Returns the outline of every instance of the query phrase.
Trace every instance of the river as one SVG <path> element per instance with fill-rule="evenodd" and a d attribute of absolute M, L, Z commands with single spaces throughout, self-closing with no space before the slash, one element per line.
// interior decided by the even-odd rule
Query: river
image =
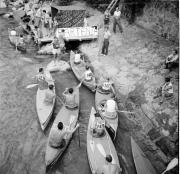
<path fill-rule="evenodd" d="M 34 83 L 32 78 L 37 72 L 39 67 L 44 66 L 44 68 L 51 59 L 51 57 L 47 57 L 46 59 L 34 59 L 34 51 L 29 54 L 21 54 L 20 52 L 16 52 L 13 46 L 9 42 L 7 29 L 13 25 L 18 25 L 11 19 L 6 19 L 0 18 L 0 83 L 0 152 L 0 174 L 45 174 L 45 161 L 44 163 L 46 145 L 49 131 L 55 116 L 62 106 L 60 102 L 57 102 L 55 108 L 53 116 L 47 129 L 45 132 L 42 131 L 39 124 L 35 106 L 36 87 L 31 89 L 25 89 L 28 84 Z M 91 108 L 94 104 L 94 94 L 84 87 L 82 86 L 80 90 L 80 113 L 79 117 L 80 125 L 80 135 L 76 131 L 68 148 L 65 152 L 61 159 L 59 159 L 57 163 L 48 173 L 51 174 L 91 174 L 87 158 L 86 147 L 86 135 L 89 116 Z M 115 143 L 121 165 L 123 169 L 123 174 L 136 174 L 134 164 L 132 158 L 129 130 L 131 126 L 124 114 L 119 115 L 119 126 Z M 52 74 L 56 83 L 57 95 L 61 97 L 61 95 L 65 88 L 78 84 L 78 82 L 71 71 L 59 72 Z M 79 137 L 80 139 L 80 148 L 79 145 Z"/>

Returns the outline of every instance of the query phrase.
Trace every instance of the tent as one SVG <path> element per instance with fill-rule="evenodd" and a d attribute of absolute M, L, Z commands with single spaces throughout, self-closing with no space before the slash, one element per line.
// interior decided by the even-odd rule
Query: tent
<path fill-rule="evenodd" d="M 56 17 L 58 24 L 58 28 L 62 28 L 77 27 L 81 27 L 83 26 L 83 22 L 85 15 L 85 9 L 80 7 L 74 6 L 53 6 L 52 4 L 51 8 L 52 18 Z"/>

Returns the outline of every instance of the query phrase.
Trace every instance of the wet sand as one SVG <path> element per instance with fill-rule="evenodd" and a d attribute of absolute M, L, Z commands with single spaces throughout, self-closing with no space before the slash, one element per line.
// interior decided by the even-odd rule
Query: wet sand
<path fill-rule="evenodd" d="M 31 89 L 26 89 L 26 86 L 34 82 L 32 78 L 37 72 L 39 67 L 46 66 L 51 59 L 34 59 L 33 57 L 34 53 L 26 55 L 15 51 L 14 47 L 9 42 L 7 28 L 14 24 L 13 20 L 9 20 L 0 18 L 0 78 L 0 127 L 0 174 L 41 174 L 45 173 L 45 165 L 44 161 L 46 145 L 49 131 L 55 117 L 62 105 L 59 101 L 56 104 L 53 116 L 47 129 L 45 132 L 42 131 L 39 124 L 35 106 L 36 87 Z M 61 159 L 57 163 L 48 173 L 51 174 L 90 174 L 90 171 L 86 151 L 86 134 L 90 110 L 93 105 L 94 107 L 94 94 L 84 87 L 81 87 L 80 92 L 80 104 L 81 102 L 79 119 L 80 123 L 80 137 L 77 131 L 74 135 L 69 147 L 65 152 Z M 123 174 L 136 174 L 134 164 L 132 160 L 132 156 L 130 142 L 129 129 L 136 129 L 132 127 L 132 125 L 123 114 L 119 116 L 119 126 L 115 146 L 117 150 L 120 162 L 122 164 Z M 57 95 L 61 97 L 64 90 L 67 87 L 78 84 L 78 82 L 71 71 L 66 72 L 60 72 L 52 74 L 55 81 Z M 80 138 L 80 148 L 79 145 L 79 136 Z"/>

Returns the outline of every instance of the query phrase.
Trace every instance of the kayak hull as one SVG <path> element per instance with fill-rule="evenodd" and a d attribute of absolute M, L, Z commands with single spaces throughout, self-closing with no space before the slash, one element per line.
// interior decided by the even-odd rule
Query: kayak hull
<path fill-rule="evenodd" d="M 92 173 L 99 172 L 101 173 L 104 165 L 106 164 L 105 159 L 106 155 L 110 154 L 111 155 L 113 159 L 112 162 L 113 164 L 117 164 L 118 167 L 120 167 L 119 161 L 116 150 L 112 141 L 109 135 L 105 129 L 105 134 L 101 137 L 93 137 L 91 131 L 91 126 L 95 119 L 95 118 L 94 114 L 96 113 L 95 109 L 92 107 L 90 116 L 89 121 L 87 133 L 87 152 L 89 164 L 91 169 Z"/>
<path fill-rule="evenodd" d="M 70 141 L 72 137 L 72 134 L 69 139 L 66 139 L 66 142 L 64 147 L 62 148 L 54 148 L 49 145 L 50 138 L 52 130 L 52 128 L 55 129 L 57 128 L 57 124 L 60 122 L 62 122 L 64 125 L 69 126 L 71 123 L 71 127 L 75 128 L 76 125 L 78 120 L 79 111 L 79 107 L 74 109 L 67 109 L 66 106 L 63 105 L 60 111 L 56 117 L 53 124 L 51 129 L 50 132 L 46 148 L 45 161 L 46 166 L 48 167 L 52 167 L 57 161 L 61 156 L 68 146 Z M 77 103 L 79 104 L 79 88 L 76 88 L 75 91 Z M 72 121 L 73 119 L 73 123 Z"/>
<path fill-rule="evenodd" d="M 86 70 L 86 68 L 85 70 L 86 64 L 83 62 L 82 62 L 79 64 L 78 65 L 74 64 L 74 59 L 75 53 L 72 51 L 71 50 L 70 57 L 70 63 L 72 70 L 74 73 L 76 77 L 79 81 L 82 81 L 83 79 L 83 75 Z M 85 81 L 83 81 L 83 85 L 84 85 L 93 92 L 95 92 L 96 86 L 96 81 L 94 76 L 93 79 L 90 81 L 83 80 Z"/>

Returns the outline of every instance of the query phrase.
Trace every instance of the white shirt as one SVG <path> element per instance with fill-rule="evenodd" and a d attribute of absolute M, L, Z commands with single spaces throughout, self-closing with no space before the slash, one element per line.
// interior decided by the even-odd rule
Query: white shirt
<path fill-rule="evenodd" d="M 122 11 L 116 11 L 114 12 L 114 16 L 116 19 L 120 18 L 121 12 Z"/>
<path fill-rule="evenodd" d="M 92 74 L 91 70 L 87 70 L 85 73 L 85 79 L 87 80 L 91 80 L 92 79 L 91 72 Z"/>
<path fill-rule="evenodd" d="M 110 31 L 108 30 L 104 32 L 104 39 L 109 39 L 111 35 Z"/>
<path fill-rule="evenodd" d="M 75 54 L 75 61 L 74 59 L 75 63 L 79 63 L 80 61 L 80 54 L 76 53 L 78 54 Z"/>
<path fill-rule="evenodd" d="M 110 90 L 111 88 L 111 83 L 109 82 L 104 82 L 102 86 L 103 89 L 106 90 Z"/>
<path fill-rule="evenodd" d="M 111 112 L 112 113 L 116 111 L 116 102 L 112 99 L 108 100 L 107 99 L 106 106 L 106 110 L 107 112 Z"/>

